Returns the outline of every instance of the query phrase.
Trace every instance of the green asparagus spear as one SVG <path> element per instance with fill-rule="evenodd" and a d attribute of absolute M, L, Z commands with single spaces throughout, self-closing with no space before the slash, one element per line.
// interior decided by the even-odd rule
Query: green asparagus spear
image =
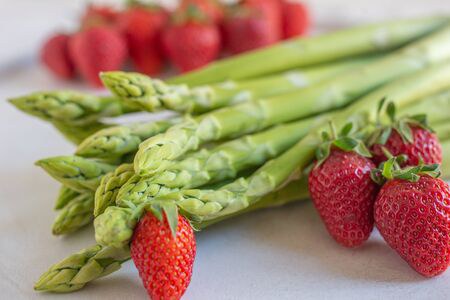
<path fill-rule="evenodd" d="M 26 96 L 10 99 L 11 103 L 24 112 L 47 121 L 63 123 L 67 125 L 77 126 L 81 126 L 93 123 L 104 117 L 112 117 L 127 113 L 136 111 L 137 109 L 127 104 L 115 97 L 103 97 L 91 95 L 70 91 L 55 91 L 51 92 L 38 92 Z"/>
<path fill-rule="evenodd" d="M 333 121 L 337 127 L 344 126 L 345 123 L 352 122 L 358 125 L 363 126 L 370 123 L 374 123 L 376 119 L 378 102 L 381 98 L 386 98 L 400 108 L 406 105 L 416 102 L 424 97 L 448 90 L 450 86 L 450 63 L 446 63 L 406 76 L 372 92 L 333 117 Z M 284 183 L 290 176 L 294 176 L 300 170 L 307 166 L 311 161 L 317 146 L 321 142 L 320 135 L 320 130 L 314 130 L 294 146 L 282 155 L 267 163 L 256 172 L 249 179 L 249 186 L 246 192 L 246 196 L 259 196 L 264 195 L 272 191 Z"/>
<path fill-rule="evenodd" d="M 100 130 L 110 127 L 111 125 L 98 122 L 94 122 L 87 125 L 80 126 L 76 126 L 68 124 L 61 122 L 53 121 L 52 123 L 55 128 L 68 140 L 75 144 L 79 144 L 88 137 Z"/>
<path fill-rule="evenodd" d="M 212 149 L 203 149 L 196 153 L 191 154 L 181 161 L 174 161 L 168 169 L 153 176 L 141 178 L 137 174 L 120 188 L 117 198 L 116 204 L 126 206 L 128 202 L 137 205 L 145 201 L 149 198 L 153 198 L 180 188 L 194 188 L 236 177 L 237 174 L 243 170 L 260 165 L 269 159 L 279 155 L 294 144 L 325 117 L 311 118 L 275 127 L 259 133 L 245 136 L 241 138 L 224 143 Z M 112 204 L 107 200 L 108 205 L 102 205 L 103 209 Z"/>
<path fill-rule="evenodd" d="M 242 178 L 218 190 L 182 190 L 165 196 L 165 198 L 172 199 L 176 202 L 178 206 L 195 220 L 207 220 L 238 211 L 257 201 L 259 197 L 274 191 L 294 176 L 299 176 L 301 171 L 313 160 L 316 147 L 320 144 L 320 130 L 314 130 L 285 153 L 267 163 L 246 180 Z M 422 97 L 450 88 L 450 63 L 446 65 L 429 69 L 397 81 L 371 93 L 343 111 L 332 117 L 333 122 L 340 127 L 350 120 L 361 126 L 375 122 L 379 100 L 385 95 L 399 107 L 413 103 Z"/>
<path fill-rule="evenodd" d="M 120 269 L 122 263 L 130 259 L 129 249 L 125 247 L 120 249 L 109 247 L 104 247 L 100 245 L 94 245 L 68 257 L 53 266 L 39 278 L 34 287 L 36 291 L 70 292 L 79 290 L 87 283 L 98 278 L 105 276 Z"/>
<path fill-rule="evenodd" d="M 129 248 L 120 248 L 106 247 L 99 245 L 95 245 L 70 256 L 58 263 L 52 266 L 48 271 L 43 274 L 35 285 L 35 289 L 39 291 L 60 292 L 70 292 L 83 288 L 85 284 L 119 270 L 122 264 L 130 259 Z M 198 228 L 205 228 L 220 221 L 254 210 L 283 205 L 290 202 L 302 200 L 308 198 L 308 188 L 304 177 L 303 179 L 290 182 L 286 187 L 265 196 L 259 201 L 238 213 L 229 215 L 207 222 L 206 221 L 194 224 Z M 443 178 L 449 178 L 450 174 L 450 141 L 445 141 L 442 144 L 444 154 L 444 159 L 441 169 Z"/>
<path fill-rule="evenodd" d="M 193 222 L 210 221 L 227 215 L 236 213 L 255 203 L 263 196 L 276 190 L 292 178 L 298 176 L 306 166 L 312 162 L 316 148 L 321 142 L 320 133 L 324 125 L 320 125 L 286 152 L 265 164 L 247 179 L 241 178 L 217 190 L 201 190 L 197 189 L 157 192 L 155 198 L 136 203 L 132 201 L 117 202 L 123 207 L 110 207 L 94 221 L 97 242 L 103 245 L 117 246 L 128 244 L 135 225 L 145 209 L 160 210 L 174 202 Z M 344 110 L 333 115 L 332 120 L 340 127 L 349 121 L 354 123 L 356 127 L 361 128 L 376 121 L 378 102 L 387 95 L 389 100 L 400 107 L 419 101 L 423 97 L 441 92 L 450 87 L 450 62 L 443 65 L 427 69 L 402 78 L 372 92 Z M 147 187 L 144 193 L 148 193 Z"/>
<path fill-rule="evenodd" d="M 70 188 L 63 185 L 60 189 L 55 205 L 55 210 L 58 210 L 63 208 L 64 207 L 78 196 L 80 195 L 80 193 Z"/>
<path fill-rule="evenodd" d="M 441 123 L 435 125 L 431 125 L 433 126 L 433 130 L 435 131 L 437 135 L 439 140 L 446 140 L 450 139 L 450 121 L 449 123 L 447 119 L 447 122 Z"/>
<path fill-rule="evenodd" d="M 166 193 L 172 192 L 174 188 L 193 188 L 234 177 L 241 170 L 253 166 L 259 165 L 268 159 L 276 156 L 294 143 L 319 121 L 311 118 L 290 124 L 282 125 L 266 131 L 228 142 L 209 150 L 204 149 L 198 153 L 194 154 L 179 162 L 174 162 L 171 168 L 155 176 L 147 178 L 134 177 L 128 183 L 123 185 L 134 173 L 131 165 L 125 164 L 104 176 L 96 193 L 95 202 L 96 208 L 93 214 L 96 216 L 103 212 L 106 208 L 114 203 L 119 190 L 119 203 L 130 201 L 137 205 L 149 197 L 154 197 Z M 446 117 L 450 103 L 442 102 L 442 93 L 428 98 L 399 112 L 400 115 L 421 113 L 425 103 L 429 107 L 440 106 L 431 119 L 431 123 Z M 86 212 L 83 220 L 78 212 L 77 220 L 81 225 L 88 224 L 92 220 L 91 205 L 85 205 Z M 58 218 L 59 224 L 63 222 L 73 224 L 72 217 L 78 210 L 71 208 L 70 213 L 65 212 Z M 437 127 L 436 131 L 441 139 L 447 138 L 448 124 L 442 124 Z"/>
<path fill-rule="evenodd" d="M 60 211 L 53 224 L 52 231 L 54 235 L 61 235 L 71 233 L 91 223 L 94 218 L 93 214 L 94 204 L 94 195 L 91 191 L 91 193 L 85 193 L 81 194 L 77 197 L 71 201 Z"/>
<path fill-rule="evenodd" d="M 447 23 L 447 18 L 430 18 L 394 21 L 348 29 L 310 38 L 299 38 L 291 40 L 269 47 L 214 62 L 201 69 L 173 78 L 169 82 L 175 84 L 187 84 L 191 86 L 223 81 L 228 79 L 235 80 L 260 76 L 298 67 L 331 61 L 343 58 L 390 49 L 394 49 L 431 32 L 441 27 Z"/>
<path fill-rule="evenodd" d="M 140 175 L 150 175 L 165 169 L 170 163 L 188 151 L 198 149 L 201 144 L 211 141 L 258 131 L 262 129 L 279 123 L 286 122 L 305 117 L 335 108 L 342 107 L 362 95 L 386 82 L 406 74 L 423 69 L 432 64 L 444 61 L 450 57 L 450 25 L 442 30 L 414 43 L 379 60 L 364 66 L 355 70 L 351 70 L 332 80 L 326 80 L 319 84 L 296 92 L 270 98 L 263 101 L 250 101 L 233 107 L 223 108 L 176 125 L 168 129 L 164 134 L 160 134 L 147 140 L 141 144 L 135 158 L 135 171 Z"/>
<path fill-rule="evenodd" d="M 450 179 L 450 140 L 446 140 L 443 142 L 441 141 L 443 157 L 443 160 L 441 166 L 442 177 L 446 179 Z"/>
<path fill-rule="evenodd" d="M 71 292 L 82 288 L 86 284 L 96 279 L 107 275 L 119 269 L 124 262 L 130 259 L 130 256 L 128 247 L 118 248 L 95 245 L 70 256 L 58 263 L 52 266 L 48 271 L 43 274 L 35 285 L 35 289 L 39 291 L 62 292 Z M 276 206 L 299 200 L 307 199 L 308 194 L 306 181 L 294 181 L 284 188 L 266 196 L 256 205 L 248 208 L 245 212 L 263 208 Z M 203 228 L 213 224 L 213 222 L 198 225 Z"/>
<path fill-rule="evenodd" d="M 100 162 L 90 159 L 74 156 L 58 156 L 40 160 L 35 163 L 41 167 L 51 176 L 63 184 L 72 189 L 79 192 L 95 191 L 99 184 L 102 177 L 107 173 L 114 170 L 116 166 Z"/>
<path fill-rule="evenodd" d="M 399 111 L 400 115 L 407 115 L 422 114 L 426 111 L 428 122 L 433 123 L 437 123 L 442 122 L 448 120 L 450 113 L 450 89 L 436 95 L 432 95 L 429 100 L 431 100 L 432 104 L 425 100 L 413 106 L 406 107 Z"/>
<path fill-rule="evenodd" d="M 288 72 L 247 81 L 239 82 L 230 81 L 220 84 L 198 87 L 190 89 L 185 85 L 168 85 L 157 79 L 153 79 L 145 75 L 137 73 L 116 71 L 102 73 L 101 77 L 105 85 L 113 94 L 127 102 L 148 111 L 154 111 L 164 108 L 181 112 L 202 113 L 232 104 L 290 92 L 297 90 L 331 77 L 374 60 L 376 57 L 365 57 L 303 70 L 292 70 Z"/>
<path fill-rule="evenodd" d="M 132 164 L 122 164 L 113 171 L 107 174 L 101 179 L 100 184 L 95 193 L 95 206 L 93 215 L 96 216 L 102 212 L 109 206 L 115 203 L 116 197 L 120 188 L 134 175 L 134 170 Z"/>
<path fill-rule="evenodd" d="M 85 157 L 106 158 L 106 159 L 120 157 L 127 154 L 136 152 L 140 143 L 144 140 L 155 135 L 163 132 L 168 128 L 173 125 L 180 122 L 181 118 L 173 118 L 173 119 L 150 122 L 151 123 L 137 123 L 129 125 L 121 125 L 112 127 L 98 131 L 84 140 L 78 147 L 76 151 L 77 155 Z"/>

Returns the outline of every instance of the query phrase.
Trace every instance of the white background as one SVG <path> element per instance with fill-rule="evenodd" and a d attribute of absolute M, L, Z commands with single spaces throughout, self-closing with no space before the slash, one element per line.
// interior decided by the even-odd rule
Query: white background
<path fill-rule="evenodd" d="M 132 263 L 126 264 L 123 269 L 108 278 L 100 280 L 77 293 L 69 295 L 37 294 L 32 291 L 33 282 L 48 266 L 75 251 L 94 243 L 92 228 L 65 238 L 52 237 L 49 230 L 55 214 L 51 209 L 59 186 L 32 163 L 42 157 L 72 153 L 73 147 L 58 136 L 52 128 L 43 122 L 20 113 L 7 104 L 4 99 L 37 90 L 79 86 L 56 81 L 34 63 L 34 56 L 43 37 L 57 28 L 71 29 L 84 1 L 40 0 L 0 0 L 0 242 L 0 299 L 145 299 L 146 295 Z M 376 232 L 364 246 L 356 250 L 348 250 L 338 246 L 328 237 L 310 202 L 267 211 L 258 212 L 222 223 L 197 234 L 198 250 L 193 279 L 184 299 L 450 299 L 450 271 L 437 278 L 426 280 L 415 273 L 391 250 L 386 246 Z M 450 12 L 450 0 L 363 0 L 311 0 L 315 22 L 320 30 L 389 18 L 423 15 L 434 13 Z"/>

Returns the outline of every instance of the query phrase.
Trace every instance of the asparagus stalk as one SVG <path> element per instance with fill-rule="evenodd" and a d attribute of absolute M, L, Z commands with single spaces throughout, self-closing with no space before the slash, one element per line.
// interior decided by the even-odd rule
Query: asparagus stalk
<path fill-rule="evenodd" d="M 150 200 L 145 200 L 137 205 L 131 201 L 118 204 L 124 207 L 110 207 L 101 215 L 94 220 L 97 242 L 103 245 L 118 247 L 129 242 L 135 225 L 145 209 L 158 210 L 158 207 L 175 204 L 194 222 L 210 221 L 227 215 L 236 213 L 255 203 L 263 196 L 276 190 L 291 179 L 299 176 L 306 166 L 312 162 L 317 147 L 321 142 L 320 133 L 324 125 L 320 125 L 283 154 L 265 164 L 248 178 L 240 178 L 229 184 L 217 190 L 204 190 L 194 189 L 160 193 L 154 198 Z M 354 123 L 356 128 L 362 128 L 376 121 L 377 112 L 380 99 L 388 95 L 388 99 L 399 107 L 416 102 L 422 98 L 445 90 L 450 87 L 450 62 L 443 65 L 427 69 L 395 81 L 372 92 L 344 110 L 335 114 L 332 120 L 339 128 L 349 121 Z"/>
<path fill-rule="evenodd" d="M 224 143 L 212 149 L 203 149 L 196 153 L 189 155 L 181 161 L 174 161 L 168 169 L 153 176 L 141 178 L 138 174 L 130 178 L 120 189 L 116 199 L 118 205 L 127 206 L 128 202 L 137 205 L 147 200 L 180 188 L 194 188 L 236 177 L 239 172 L 260 165 L 269 159 L 277 156 L 292 146 L 324 117 L 312 118 L 278 126 L 256 134 L 250 135 Z M 104 209 L 101 212 L 113 203 L 105 198 L 105 204 L 100 206 Z"/>
<path fill-rule="evenodd" d="M 115 203 L 117 197 L 117 203 L 122 206 L 131 203 L 138 205 L 146 200 L 172 192 L 178 188 L 193 188 L 235 177 L 239 171 L 253 166 L 257 166 L 269 159 L 277 156 L 295 143 L 325 116 L 318 119 L 312 118 L 299 121 L 289 124 L 281 125 L 263 132 L 243 137 L 239 139 L 227 142 L 212 149 L 203 149 L 198 153 L 190 155 L 182 161 L 176 162 L 167 170 L 152 177 L 142 178 L 135 175 L 131 164 L 124 164 L 103 177 L 96 191 L 94 216 L 98 216 L 109 206 Z M 61 223 L 70 230 L 54 230 L 55 234 L 64 234 L 75 230 L 92 221 L 92 201 L 86 200 L 86 206 L 81 201 L 61 213 L 55 224 Z M 441 105 L 430 120 L 432 124 L 446 117 L 450 103 L 442 102 L 442 92 L 440 94 L 428 97 L 418 103 L 400 111 L 400 115 L 421 113 L 424 106 L 433 107 Z M 448 138 L 449 124 L 439 124 L 436 128 L 439 138 L 443 140 Z M 83 209 L 84 215 L 79 214 L 79 209 Z M 64 226 L 55 225 L 54 228 L 60 228 Z"/>
<path fill-rule="evenodd" d="M 68 140 L 77 145 L 79 144 L 88 137 L 100 130 L 110 127 L 111 125 L 98 122 L 94 122 L 87 125 L 81 126 L 75 126 L 61 122 L 53 121 L 52 123 L 55 128 Z"/>
<path fill-rule="evenodd" d="M 438 94 L 430 96 L 431 103 L 425 100 L 413 106 L 402 108 L 399 115 L 407 115 L 422 114 L 426 111 L 428 121 L 431 123 L 437 123 L 442 122 L 447 120 L 450 113 L 450 89 Z"/>
<path fill-rule="evenodd" d="M 71 292 L 82 288 L 87 283 L 98 278 L 105 276 L 120 269 L 122 263 L 130 259 L 129 249 L 125 247 L 120 249 L 109 247 L 104 247 L 100 245 L 94 245 L 94 246 L 84 249 L 79 252 L 69 256 L 53 266 L 41 276 L 34 286 L 35 290 L 40 291 L 65 292 Z"/>
<path fill-rule="evenodd" d="M 323 81 L 317 85 L 295 92 L 270 98 L 263 101 L 253 101 L 215 111 L 173 126 L 164 133 L 150 138 L 141 144 L 135 158 L 135 171 L 141 176 L 150 175 L 165 169 L 170 163 L 188 151 L 198 149 L 200 145 L 207 142 L 258 131 L 269 126 L 298 119 L 343 106 L 373 89 L 393 79 L 406 74 L 423 69 L 432 64 L 444 61 L 450 57 L 450 25 L 434 34 L 410 45 L 379 60 L 352 71 L 348 71 L 337 78 Z"/>
<path fill-rule="evenodd" d="M 8 100 L 19 109 L 26 113 L 47 121 L 62 123 L 74 126 L 84 126 L 95 122 L 104 117 L 112 117 L 136 111 L 136 108 L 125 103 L 116 97 L 103 97 L 70 91 L 55 91 L 51 92 L 41 92 L 33 93 L 29 95 Z"/>
<path fill-rule="evenodd" d="M 437 125 L 432 125 L 434 130 L 435 131 L 437 135 L 439 140 L 445 140 L 443 141 L 450 139 L 450 122 L 446 121 L 448 122 L 443 123 L 435 124 Z"/>
<path fill-rule="evenodd" d="M 75 254 L 69 256 L 60 262 L 54 265 L 42 275 L 35 285 L 35 289 L 39 291 L 58 292 L 71 292 L 83 288 L 85 284 L 119 270 L 122 264 L 130 259 L 129 249 L 127 247 L 121 248 L 107 247 L 96 244 Z M 265 196 L 259 201 L 245 209 L 237 214 L 232 214 L 207 222 L 196 223 L 195 226 L 202 229 L 223 220 L 254 210 L 283 205 L 295 201 L 303 200 L 308 198 L 308 191 L 305 178 L 293 181 L 283 188 Z M 444 156 L 444 160 L 441 169 L 443 178 L 450 178 L 450 141 L 444 141 L 442 144 Z"/>
<path fill-rule="evenodd" d="M 91 223 L 94 218 L 93 214 L 94 204 L 94 193 L 83 193 L 78 196 L 69 202 L 60 212 L 54 222 L 52 229 L 53 235 L 61 235 L 71 233 L 78 230 L 86 225 Z"/>
<path fill-rule="evenodd" d="M 198 87 L 191 89 L 184 85 L 168 85 L 157 79 L 153 79 L 143 74 L 119 71 L 102 73 L 101 77 L 105 85 L 113 94 L 131 104 L 148 111 L 155 111 L 163 108 L 185 113 L 186 112 L 198 114 L 229 105 L 275 95 L 291 92 L 332 77 L 350 69 L 357 67 L 374 60 L 376 57 L 366 57 L 302 70 L 294 70 L 281 74 L 241 82 L 231 81 L 220 84 Z"/>
<path fill-rule="evenodd" d="M 63 185 L 60 189 L 54 208 L 57 210 L 61 209 L 64 207 L 78 196 L 80 195 L 80 193 L 68 187 Z"/>
<path fill-rule="evenodd" d="M 320 143 L 320 130 L 313 130 L 312 132 L 283 154 L 264 165 L 247 179 L 242 178 L 218 190 L 181 190 L 164 197 L 172 200 L 184 211 L 195 220 L 209 220 L 241 210 L 256 202 L 258 198 L 274 191 L 294 176 L 300 176 L 300 171 L 312 162 L 316 148 Z M 371 93 L 343 111 L 338 113 L 332 119 L 336 126 L 343 126 L 347 121 L 352 121 L 360 127 L 375 122 L 379 100 L 385 95 L 399 107 L 412 103 L 425 96 L 444 90 L 450 86 L 450 63 L 443 66 L 431 68 L 387 85 Z"/>
<path fill-rule="evenodd" d="M 71 292 L 83 288 L 85 284 L 118 270 L 124 262 L 130 259 L 129 249 L 127 246 L 122 248 L 106 247 L 98 244 L 85 249 L 75 254 L 69 256 L 60 262 L 54 265 L 39 278 L 35 285 L 35 290 L 53 292 Z M 294 181 L 283 189 L 272 194 L 265 196 L 258 204 L 258 206 L 251 207 L 247 211 L 282 205 L 293 201 L 307 199 L 308 195 L 306 181 Z M 200 225 L 204 228 L 212 224 L 212 222 Z"/>
<path fill-rule="evenodd" d="M 275 157 L 290 147 L 312 128 L 328 116 L 322 116 L 302 120 L 288 124 L 280 125 L 268 130 L 227 142 L 211 149 L 202 149 L 196 153 L 189 155 L 180 161 L 173 161 L 167 169 L 150 177 L 139 178 L 135 176 L 119 190 L 119 201 L 131 201 L 137 203 L 139 197 L 152 197 L 151 192 L 161 190 L 157 188 L 150 188 L 152 184 L 163 185 L 169 188 L 193 188 L 235 177 L 241 170 L 260 165 L 268 159 Z M 450 95 L 449 91 L 424 98 L 419 102 L 399 111 L 399 116 L 419 114 L 424 112 L 423 107 L 440 107 L 433 110 L 432 116 L 427 119 L 433 125 L 447 118 L 450 110 L 450 101 L 445 96 Z M 436 129 L 441 138 L 445 140 L 447 132 L 445 124 Z"/>
<path fill-rule="evenodd" d="M 424 97 L 448 90 L 450 86 L 450 62 L 442 65 L 429 68 L 402 78 L 386 85 L 372 92 L 333 117 L 333 121 L 337 127 L 344 126 L 345 123 L 352 122 L 361 126 L 375 122 L 377 113 L 377 108 L 379 100 L 386 97 L 400 108 L 406 105 L 416 102 Z M 249 185 L 245 194 L 252 197 L 264 195 L 274 190 L 281 185 L 291 176 L 293 176 L 309 164 L 313 158 L 316 147 L 321 142 L 320 135 L 320 130 L 314 130 L 293 147 L 277 158 L 267 163 L 256 172 L 249 179 Z"/>
<path fill-rule="evenodd" d="M 441 166 L 442 177 L 446 179 L 450 179 L 450 140 L 446 140 L 442 142 L 441 141 L 443 156 L 443 160 Z"/>
<path fill-rule="evenodd" d="M 107 174 L 101 179 L 100 184 L 95 193 L 95 204 L 93 216 L 97 216 L 102 212 L 109 206 L 115 203 L 116 198 L 120 188 L 134 175 L 134 170 L 132 164 L 122 164 L 113 171 Z M 92 216 L 92 209 L 91 214 Z"/>
<path fill-rule="evenodd" d="M 260 76 L 298 67 L 321 63 L 358 55 L 396 48 L 431 32 L 441 27 L 447 23 L 447 18 L 430 18 L 394 21 L 348 29 L 310 38 L 299 38 L 287 41 L 273 46 L 214 62 L 201 69 L 170 79 L 169 82 L 175 84 L 187 84 L 191 86 L 223 81 L 228 79 L 235 80 Z"/>
<path fill-rule="evenodd" d="M 108 205 L 115 202 L 116 195 L 119 189 L 134 173 L 133 168 L 131 164 L 122 164 L 112 171 L 103 176 L 95 193 L 95 197 L 93 191 L 85 192 L 81 194 L 65 186 L 62 187 L 57 202 L 57 208 L 61 210 L 54 222 L 52 231 L 54 235 L 59 235 L 71 233 L 91 223 L 97 210 L 105 210 L 98 207 L 98 202 L 101 205 Z"/>
<path fill-rule="evenodd" d="M 129 125 L 121 125 L 108 128 L 98 131 L 81 142 L 76 151 L 77 155 L 85 157 L 91 157 L 107 159 L 115 158 L 136 152 L 140 143 L 144 140 L 155 135 L 163 132 L 171 126 L 182 121 L 178 118 L 173 118 L 173 119 L 150 122 L 151 123 L 136 123 Z"/>
<path fill-rule="evenodd" d="M 82 193 L 88 191 L 95 191 L 99 184 L 102 177 L 107 173 L 114 170 L 116 166 L 100 162 L 90 159 L 74 156 L 58 156 L 40 160 L 35 163 L 44 169 L 48 174 L 61 183 L 74 190 Z"/>

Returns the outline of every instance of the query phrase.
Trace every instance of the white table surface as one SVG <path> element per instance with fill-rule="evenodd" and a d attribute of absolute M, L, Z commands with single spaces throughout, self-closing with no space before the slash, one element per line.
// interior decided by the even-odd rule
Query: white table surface
<path fill-rule="evenodd" d="M 71 153 L 74 147 L 66 142 L 47 124 L 18 112 L 3 100 L 9 97 L 37 90 L 79 86 L 56 81 L 37 65 L 33 63 L 32 57 L 42 37 L 57 26 L 70 26 L 82 1 L 41 0 L 37 1 L 12 1 L 0 0 L 0 225 L 0 299 L 145 299 L 146 295 L 133 264 L 129 262 L 118 272 L 89 286 L 77 293 L 67 295 L 39 294 L 33 292 L 32 284 L 44 270 L 70 253 L 94 243 L 92 227 L 65 238 L 52 237 L 49 229 L 55 216 L 52 207 L 59 185 L 33 164 L 38 158 Z M 411 270 L 382 240 L 376 231 L 364 246 L 355 250 L 345 249 L 335 244 L 328 236 L 310 202 L 304 202 L 276 209 L 257 212 L 219 224 L 197 234 L 198 251 L 192 281 L 184 299 L 450 299 L 450 271 L 434 279 L 424 279 Z M 410 16 L 450 10 L 450 0 L 381 1 L 317 0 L 313 4 L 315 19 L 322 27 L 339 26 L 397 16 Z"/>

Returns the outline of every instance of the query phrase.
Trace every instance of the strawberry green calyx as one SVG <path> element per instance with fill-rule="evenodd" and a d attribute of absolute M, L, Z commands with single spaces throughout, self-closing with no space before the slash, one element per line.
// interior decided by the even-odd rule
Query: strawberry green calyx
<path fill-rule="evenodd" d="M 200 145 L 208 142 L 253 132 L 281 123 L 295 120 L 347 105 L 359 97 L 389 81 L 415 71 L 424 69 L 436 63 L 446 61 L 450 56 L 450 26 L 438 32 L 390 54 L 381 59 L 356 69 L 348 71 L 333 79 L 323 81 L 316 85 L 292 93 L 280 95 L 259 101 L 252 101 L 214 111 L 170 128 L 164 134 L 158 135 L 143 142 L 135 158 L 135 171 L 141 175 L 150 175 L 160 171 L 169 165 L 167 162 L 178 158 L 190 150 L 197 150 Z"/>
<path fill-rule="evenodd" d="M 95 245 L 79 252 L 71 255 L 53 266 L 41 276 L 34 286 L 35 291 L 49 291 L 61 293 L 76 291 L 82 288 L 87 283 L 93 280 L 107 275 L 120 269 L 122 263 L 130 259 L 129 248 L 122 248 L 104 247 L 100 245 Z"/>
<path fill-rule="evenodd" d="M 80 193 L 70 188 L 63 185 L 60 189 L 56 200 L 55 203 L 54 209 L 57 210 L 64 208 L 64 207 L 78 196 L 80 195 Z"/>
<path fill-rule="evenodd" d="M 94 206 L 94 193 L 85 193 L 81 194 L 69 202 L 65 207 L 61 209 L 53 224 L 52 229 L 52 233 L 55 235 L 59 235 L 68 234 L 74 232 L 83 227 L 91 223 L 94 218 L 92 213 Z"/>
<path fill-rule="evenodd" d="M 87 125 L 95 122 L 104 117 L 112 117 L 136 111 L 136 108 L 128 105 L 124 103 L 116 97 L 104 97 L 69 91 L 55 91 L 51 92 L 37 92 L 23 97 L 13 98 L 9 100 L 13 105 L 24 112 L 47 121 L 64 123 L 65 125 L 79 126 Z"/>
<path fill-rule="evenodd" d="M 145 123 L 136 123 L 128 125 L 123 125 L 115 126 L 98 131 L 88 137 L 80 143 L 75 153 L 80 156 L 106 159 L 119 157 L 136 152 L 140 143 L 146 139 L 161 133 L 175 124 L 180 122 L 181 118 L 172 118 L 174 119 L 156 121 Z"/>
<path fill-rule="evenodd" d="M 441 174 L 439 164 L 432 164 L 426 165 L 421 163 L 417 166 L 410 166 L 405 168 L 401 168 L 400 165 L 404 163 L 408 158 L 404 156 L 400 156 L 394 157 L 388 153 L 385 154 L 390 158 L 388 160 L 380 164 L 379 168 L 373 169 L 371 173 L 371 177 L 373 181 L 382 186 L 386 181 L 395 179 L 399 179 L 406 180 L 412 182 L 417 182 L 421 176 L 425 175 L 434 178 L 438 178 Z"/>
<path fill-rule="evenodd" d="M 164 108 L 164 102 L 174 98 L 180 97 L 180 94 L 186 93 L 187 87 L 182 85 L 176 86 L 171 86 L 167 85 L 162 81 L 157 79 L 153 79 L 145 75 L 139 73 L 116 71 L 111 72 L 103 72 L 99 75 L 103 83 L 113 94 L 131 104 L 137 106 L 146 111 L 155 111 Z"/>
<path fill-rule="evenodd" d="M 357 137 L 358 133 L 354 131 L 354 123 L 347 123 L 341 130 L 338 134 L 332 122 L 330 122 L 330 129 L 331 135 L 327 132 L 323 130 L 322 135 L 323 143 L 317 148 L 316 153 L 317 162 L 316 167 L 320 165 L 327 159 L 330 154 L 333 147 L 340 149 L 346 152 L 352 151 L 362 156 L 367 157 L 371 157 L 370 151 L 368 150 L 363 141 Z M 361 131 L 359 134 L 361 135 Z"/>
<path fill-rule="evenodd" d="M 51 176 L 58 181 L 70 188 L 78 192 L 95 191 L 99 184 L 102 177 L 107 173 L 114 170 L 116 166 L 76 156 L 58 156 L 44 159 L 37 161 L 36 164 L 41 167 Z"/>
<path fill-rule="evenodd" d="M 385 105 L 386 98 L 383 98 L 380 102 L 378 109 L 376 126 L 378 127 L 371 136 L 368 141 L 369 147 L 375 144 L 384 145 L 390 137 L 393 129 L 397 132 L 405 143 L 414 143 L 413 135 L 411 127 L 413 126 L 422 128 L 431 132 L 435 132 L 429 127 L 427 119 L 427 115 L 421 114 L 410 116 L 404 116 L 397 119 L 396 114 L 396 108 L 395 104 L 391 102 L 386 105 L 386 114 L 390 121 L 390 125 L 382 125 L 380 116 L 382 109 Z"/>
<path fill-rule="evenodd" d="M 119 190 L 134 174 L 133 164 L 122 164 L 113 171 L 108 173 L 101 179 L 100 184 L 96 190 L 95 195 L 95 201 L 94 216 L 98 216 L 100 214 L 109 206 L 115 203 L 116 198 Z"/>

